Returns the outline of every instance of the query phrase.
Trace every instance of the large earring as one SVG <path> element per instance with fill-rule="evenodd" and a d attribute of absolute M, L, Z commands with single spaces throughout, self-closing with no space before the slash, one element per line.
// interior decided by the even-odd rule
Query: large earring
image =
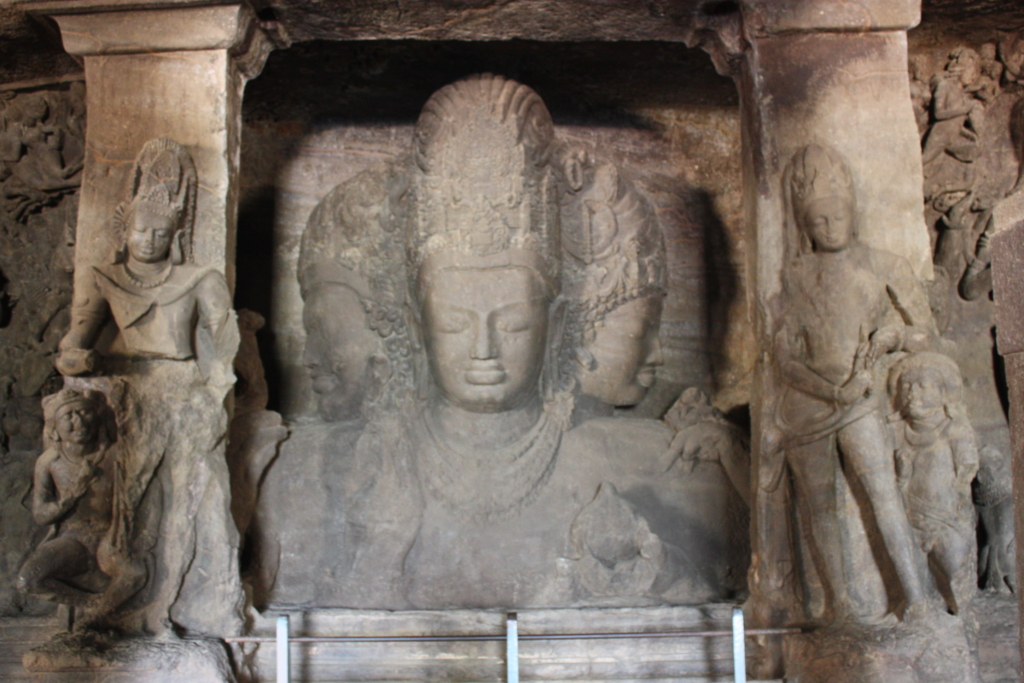
<path fill-rule="evenodd" d="M 422 332 L 419 322 L 419 317 L 410 305 L 404 305 L 403 311 L 409 336 L 411 351 L 413 359 L 413 381 L 417 398 L 422 400 L 429 397 L 429 368 L 423 341 Z"/>
<path fill-rule="evenodd" d="M 171 261 L 172 265 L 181 265 L 184 261 L 184 251 L 182 241 L 184 238 L 183 231 L 179 228 L 172 239 L 171 252 Z"/>
<path fill-rule="evenodd" d="M 560 358 L 564 341 L 567 304 L 566 299 L 560 295 L 555 300 L 550 307 L 548 321 L 548 336 L 541 375 L 541 394 L 547 402 L 552 400 L 555 394 L 560 388 Z"/>

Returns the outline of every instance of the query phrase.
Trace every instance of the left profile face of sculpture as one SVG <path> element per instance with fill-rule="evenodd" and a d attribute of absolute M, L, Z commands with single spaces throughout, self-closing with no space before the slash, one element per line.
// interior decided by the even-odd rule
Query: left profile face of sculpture
<path fill-rule="evenodd" d="M 333 189 L 311 213 L 300 251 L 298 274 L 304 303 L 303 318 L 307 337 L 303 363 L 309 370 L 321 420 L 331 422 L 368 418 L 367 409 L 373 404 L 389 411 L 413 392 L 411 340 L 405 314 L 407 284 L 404 244 L 395 234 L 401 221 L 399 199 L 405 188 L 405 179 L 392 168 L 367 170 Z"/>
<path fill-rule="evenodd" d="M 654 383 L 656 367 L 662 363 L 661 346 L 658 337 L 663 300 L 666 290 L 666 257 L 663 237 L 649 201 L 611 163 L 595 161 L 591 153 L 574 151 L 566 155 L 564 163 L 568 190 L 563 201 L 562 247 L 567 255 L 565 267 L 566 293 L 569 305 L 568 337 L 575 363 L 570 363 L 569 372 L 575 376 L 582 394 L 611 406 L 636 405 Z"/>
<path fill-rule="evenodd" d="M 377 334 L 359 323 L 364 315 L 358 294 L 350 288 L 339 284 L 322 284 L 306 295 L 303 313 L 304 324 L 307 334 L 303 363 L 310 371 L 313 389 L 317 397 L 319 415 L 324 421 L 331 422 L 352 419 L 360 416 L 360 410 L 365 394 L 368 390 L 370 367 L 379 347 Z"/>

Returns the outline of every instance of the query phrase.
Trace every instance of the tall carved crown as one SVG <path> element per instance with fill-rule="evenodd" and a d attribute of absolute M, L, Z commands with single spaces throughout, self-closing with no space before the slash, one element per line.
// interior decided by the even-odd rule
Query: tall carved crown
<path fill-rule="evenodd" d="M 441 252 L 485 256 L 519 249 L 537 255 L 544 280 L 556 291 L 559 276 L 560 246 L 556 184 L 550 164 L 555 139 L 550 114 L 538 94 L 527 86 L 500 76 L 485 74 L 467 78 L 439 89 L 426 103 L 415 127 L 412 228 L 409 248 L 414 277 L 427 255 Z"/>
<path fill-rule="evenodd" d="M 562 244 L 567 255 L 565 266 L 565 293 L 568 297 L 575 317 L 585 324 L 595 323 L 615 308 L 635 298 L 666 293 L 667 266 L 664 239 L 651 203 L 612 163 L 597 161 L 584 171 L 587 180 L 581 190 L 572 196 L 563 213 Z"/>
<path fill-rule="evenodd" d="M 159 138 L 150 140 L 144 144 L 133 164 L 130 197 L 116 208 L 113 220 L 115 228 L 124 238 L 131 212 L 140 209 L 153 213 L 178 219 L 178 228 L 174 241 L 172 261 L 177 264 L 191 261 L 192 231 L 195 216 L 198 181 L 197 173 L 192 157 L 184 146 L 172 140 Z M 115 260 L 119 261 L 124 259 L 124 253 L 117 255 Z"/>
<path fill-rule="evenodd" d="M 820 198 L 833 196 L 852 197 L 854 192 L 852 174 L 846 161 L 840 153 L 830 147 L 816 144 L 810 144 L 798 151 L 792 159 L 790 189 L 795 207 L 804 206 L 809 202 Z"/>

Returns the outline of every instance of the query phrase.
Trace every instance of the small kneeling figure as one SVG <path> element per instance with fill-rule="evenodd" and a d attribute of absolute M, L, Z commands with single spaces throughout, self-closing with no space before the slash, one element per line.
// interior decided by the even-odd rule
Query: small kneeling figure
<path fill-rule="evenodd" d="M 889 392 L 899 412 L 896 433 L 896 466 L 908 516 L 936 577 L 939 588 L 951 612 L 958 613 L 969 602 L 976 590 L 975 556 L 976 552 L 974 511 L 972 504 L 971 483 L 978 471 L 979 459 L 974 430 L 967 419 L 961 396 L 962 382 L 959 369 L 952 359 L 937 353 L 921 352 L 904 357 L 893 366 L 889 379 Z"/>
<path fill-rule="evenodd" d="M 79 624 L 89 625 L 128 598 L 137 590 L 140 583 L 130 577 L 117 546 L 117 475 L 119 455 L 112 415 L 100 392 L 65 389 L 44 399 L 47 446 L 35 465 L 32 511 L 37 524 L 52 525 L 49 535 L 28 557 L 18 576 L 18 589 L 64 604 L 87 607 L 86 619 Z"/>

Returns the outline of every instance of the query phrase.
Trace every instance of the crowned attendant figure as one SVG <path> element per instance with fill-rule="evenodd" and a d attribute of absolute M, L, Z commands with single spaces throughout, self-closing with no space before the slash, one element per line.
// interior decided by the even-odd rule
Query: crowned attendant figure
<path fill-rule="evenodd" d="M 218 269 L 193 264 L 192 244 L 198 180 L 193 160 L 185 148 L 172 140 L 154 139 L 144 144 L 132 167 L 129 198 L 115 209 L 112 224 L 120 243 L 112 264 L 93 266 L 77 274 L 69 331 L 61 341 L 57 369 L 70 377 L 101 372 L 124 380 L 127 386 L 124 410 L 125 488 L 122 501 L 143 520 L 130 540 L 135 554 L 151 554 L 158 568 L 138 599 L 145 604 L 121 625 L 124 629 L 163 633 L 173 630 L 224 635 L 240 628 L 242 595 L 237 565 L 238 534 L 230 515 L 230 490 L 223 442 L 227 427 L 226 396 L 234 383 L 232 364 L 240 339 L 227 281 Z"/>
<path fill-rule="evenodd" d="M 837 500 L 837 480 L 856 477 L 865 492 L 885 550 L 895 568 L 906 604 L 905 614 L 923 616 L 939 601 L 930 584 L 897 484 L 896 472 L 883 418 L 884 370 L 895 352 L 926 348 L 935 332 L 926 297 L 904 258 L 872 248 L 857 240 L 853 179 L 846 162 L 834 149 L 812 144 L 795 153 L 784 181 L 792 220 L 791 258 L 784 276 L 784 323 L 776 339 L 779 376 L 785 389 L 778 403 L 777 421 L 784 435 L 781 442 L 785 457 L 772 460 L 772 474 L 761 483 L 768 491 L 776 488 L 787 465 L 792 476 L 797 504 L 805 520 L 815 565 L 825 590 L 830 621 L 873 619 L 849 590 L 857 580 L 850 549 L 842 545 L 843 512 Z"/>

